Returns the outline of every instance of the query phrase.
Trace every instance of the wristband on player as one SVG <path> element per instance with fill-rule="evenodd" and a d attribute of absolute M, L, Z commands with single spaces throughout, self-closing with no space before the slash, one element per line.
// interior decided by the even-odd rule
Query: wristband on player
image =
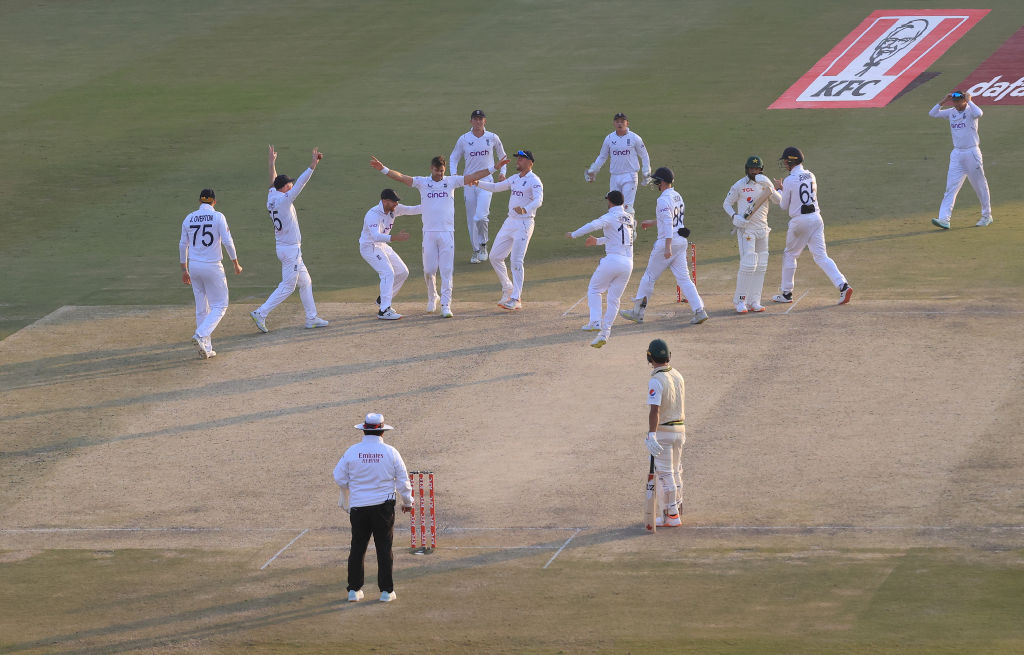
<path fill-rule="evenodd" d="M 388 174 L 390 171 L 390 169 L 385 166 L 379 171 L 384 175 L 388 175 Z"/>

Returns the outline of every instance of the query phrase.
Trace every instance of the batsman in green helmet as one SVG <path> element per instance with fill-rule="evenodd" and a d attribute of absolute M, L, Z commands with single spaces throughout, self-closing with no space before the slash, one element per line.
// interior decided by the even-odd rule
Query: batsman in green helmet
<path fill-rule="evenodd" d="M 684 405 L 685 387 L 682 375 L 670 365 L 671 354 L 667 343 L 661 339 L 655 339 L 648 344 L 647 360 L 652 369 L 648 384 L 647 401 L 649 408 L 649 421 L 645 445 L 653 458 L 660 491 L 659 503 L 660 511 L 656 512 L 655 526 L 660 527 L 678 527 L 682 525 L 680 514 L 682 503 L 682 450 L 685 439 Z"/>
<path fill-rule="evenodd" d="M 768 261 L 768 237 L 770 230 L 767 221 L 769 201 L 779 204 L 781 196 L 767 176 L 763 174 L 764 163 L 760 156 L 754 155 L 747 158 L 745 165 L 745 175 L 732 185 L 723 203 L 723 209 L 730 218 L 737 236 L 740 260 L 733 302 L 737 313 L 742 314 L 762 312 L 766 309 L 761 305 L 762 289 Z"/>

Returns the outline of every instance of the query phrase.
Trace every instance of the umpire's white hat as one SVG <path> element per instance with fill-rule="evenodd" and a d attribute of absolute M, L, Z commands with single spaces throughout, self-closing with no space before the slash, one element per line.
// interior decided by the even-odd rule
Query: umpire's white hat
<path fill-rule="evenodd" d="M 357 429 L 368 431 L 379 431 L 394 430 L 393 426 L 385 424 L 382 414 L 370 412 L 366 415 L 363 424 L 360 424 L 353 426 Z"/>

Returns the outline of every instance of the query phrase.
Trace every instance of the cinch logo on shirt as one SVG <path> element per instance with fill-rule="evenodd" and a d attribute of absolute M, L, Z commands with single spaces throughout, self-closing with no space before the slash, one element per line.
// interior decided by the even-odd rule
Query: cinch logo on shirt
<path fill-rule="evenodd" d="M 441 191 L 439 192 L 431 192 L 427 194 L 426 198 L 447 198 L 449 194 L 445 191 Z"/>
<path fill-rule="evenodd" d="M 630 149 L 627 149 L 623 150 L 613 150 L 612 153 L 613 155 L 620 156 L 624 155 L 627 156 L 631 154 L 631 150 Z"/>
<path fill-rule="evenodd" d="M 962 122 L 960 123 L 951 123 L 951 128 L 956 129 L 968 127 L 966 122 Z"/>
<path fill-rule="evenodd" d="M 485 150 L 476 151 L 472 151 L 468 154 L 471 156 L 485 156 L 489 154 L 489 150 L 485 149 Z"/>
<path fill-rule="evenodd" d="M 511 190 L 511 194 L 515 196 L 521 197 L 525 196 L 525 192 L 520 190 L 513 190 L 515 189 Z"/>

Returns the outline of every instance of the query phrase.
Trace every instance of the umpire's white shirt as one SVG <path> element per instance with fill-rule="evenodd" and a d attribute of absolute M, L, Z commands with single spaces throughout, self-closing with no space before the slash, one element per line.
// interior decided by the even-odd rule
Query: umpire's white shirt
<path fill-rule="evenodd" d="M 224 215 L 213 208 L 210 204 L 202 203 L 198 209 L 186 216 L 183 222 L 179 248 L 180 262 L 184 264 L 189 260 L 210 263 L 221 262 L 223 257 L 222 248 L 226 249 L 231 260 L 237 259 L 235 247 Z"/>
<path fill-rule="evenodd" d="M 412 506 L 412 491 L 406 466 L 399 452 L 393 447 L 383 442 L 383 437 L 374 435 L 365 435 L 362 441 L 348 448 L 334 469 L 333 476 L 338 486 L 349 490 L 349 507 L 367 507 L 381 504 L 387 501 L 396 499 L 396 488 L 403 506 Z"/>
<path fill-rule="evenodd" d="M 510 191 L 508 219 L 525 219 L 534 220 L 537 210 L 543 204 L 543 185 L 539 177 L 530 170 L 526 175 L 516 174 L 498 183 L 481 180 L 476 183 L 480 188 L 491 192 Z M 527 213 L 520 214 L 515 211 L 515 207 L 522 207 Z"/>
<path fill-rule="evenodd" d="M 295 209 L 293 204 L 313 173 L 312 168 L 307 168 L 294 183 L 292 188 L 285 194 L 271 186 L 268 191 L 267 208 L 274 226 L 277 245 L 301 245 L 301 235 Z"/>
<path fill-rule="evenodd" d="M 628 130 L 626 134 L 620 137 L 615 131 L 606 137 L 597 158 L 588 170 L 596 175 L 606 160 L 609 161 L 609 171 L 610 175 L 629 174 L 635 174 L 641 169 L 640 160 L 642 160 L 643 176 L 649 176 L 651 169 L 650 159 L 644 143 L 640 136 Z"/>
<path fill-rule="evenodd" d="M 453 175 L 444 177 L 439 181 L 434 181 L 430 176 L 419 176 L 413 177 L 412 187 L 418 189 L 421 195 L 422 220 L 424 232 L 454 232 L 454 218 L 455 214 L 454 197 L 454 189 L 464 186 L 464 176 Z"/>
<path fill-rule="evenodd" d="M 488 169 L 498 161 L 504 159 L 506 155 L 503 145 L 498 135 L 485 130 L 483 135 L 478 137 L 471 131 L 464 134 L 458 139 L 448 160 L 451 174 L 456 174 L 460 158 L 465 158 L 464 175 L 470 175 L 481 170 Z M 500 171 L 502 175 L 506 175 L 507 167 L 503 165 Z"/>
<path fill-rule="evenodd" d="M 963 112 L 959 112 L 954 108 L 942 108 L 937 104 L 929 111 L 929 115 L 936 118 L 947 118 L 950 124 L 951 133 L 954 149 L 969 149 L 979 146 L 980 140 L 978 129 L 978 120 L 984 113 L 973 101 L 969 101 Z"/>

